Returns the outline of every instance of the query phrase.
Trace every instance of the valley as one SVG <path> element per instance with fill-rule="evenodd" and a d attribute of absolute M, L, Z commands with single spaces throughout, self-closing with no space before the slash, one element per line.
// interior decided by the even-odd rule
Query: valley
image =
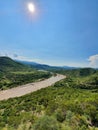
<path fill-rule="evenodd" d="M 54 68 L 50 68 L 43 70 L 36 69 L 30 66 L 15 61 L 6 57 L 2 57 L 0 63 L 0 100 L 0 130 L 56 130 L 98 130 L 98 70 L 91 68 L 74 68 L 70 69 Z"/>
<path fill-rule="evenodd" d="M 57 76 L 52 76 L 52 77 L 45 80 L 44 80 L 37 82 L 31 83 L 24 85 L 14 88 L 6 90 L 0 91 L 0 100 L 3 100 L 16 97 L 19 97 L 27 94 L 41 89 L 44 88 L 45 88 L 52 85 L 53 84 L 60 80 L 64 79 L 66 76 L 60 75 L 55 75 Z"/>

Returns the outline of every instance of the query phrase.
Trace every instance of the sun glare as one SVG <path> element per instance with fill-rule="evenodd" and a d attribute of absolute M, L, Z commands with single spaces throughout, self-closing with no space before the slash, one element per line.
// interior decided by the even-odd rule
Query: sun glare
<path fill-rule="evenodd" d="M 32 3 L 28 3 L 28 8 L 29 12 L 34 13 L 35 11 L 35 5 Z"/>

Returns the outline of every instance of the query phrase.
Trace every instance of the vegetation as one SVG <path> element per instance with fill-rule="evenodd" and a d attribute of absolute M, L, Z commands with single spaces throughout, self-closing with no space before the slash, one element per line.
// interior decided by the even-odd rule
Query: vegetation
<path fill-rule="evenodd" d="M 67 78 L 58 82 L 52 86 L 42 89 L 30 94 L 17 98 L 10 99 L 6 101 L 0 101 L 0 130 L 98 130 L 98 71 L 94 69 L 88 68 L 84 68 L 86 69 L 64 70 L 54 70 L 55 74 L 57 72 L 62 74 L 66 74 Z M 10 59 L 2 58 L 5 60 L 2 62 L 0 61 L 1 68 L 0 69 L 0 87 L 1 89 L 5 89 L 17 86 L 18 85 L 42 79 L 51 76 L 51 73 L 47 72 L 37 71 L 36 70 L 13 61 Z"/>
<path fill-rule="evenodd" d="M 59 130 L 98 130 L 98 88 L 93 87 L 93 86 L 93 84 L 97 86 L 98 84 L 98 78 L 95 79 L 94 75 L 90 75 L 92 76 L 88 76 L 79 78 L 72 78 L 70 77 L 58 82 L 54 85 L 44 89 L 42 89 L 36 92 L 23 96 L 19 98 L 10 99 L 6 101 L 1 101 L 0 104 L 0 129 L 2 130 L 5 128 L 8 130 Z M 85 89 L 84 84 L 88 84 L 92 85 L 92 88 L 89 89 L 89 87 Z M 83 82 L 82 88 L 81 86 L 81 82 Z"/>
<path fill-rule="evenodd" d="M 32 82 L 39 80 L 46 79 L 44 78 L 49 78 L 51 75 L 51 73 L 42 71 L 38 71 L 34 69 L 20 63 L 16 62 L 11 59 L 7 57 L 0 57 L 0 89 L 2 90 L 18 86 L 19 85 L 21 85 Z"/>
<path fill-rule="evenodd" d="M 80 77 L 89 76 L 94 74 L 98 74 L 98 70 L 91 68 L 81 68 L 77 69 L 73 69 L 67 70 L 63 69 L 59 70 L 52 70 L 57 73 L 58 73 L 69 76 L 74 77 Z"/>
<path fill-rule="evenodd" d="M 0 57 L 0 72 L 4 72 L 17 71 L 27 70 L 31 69 L 29 68 L 25 65 L 22 64 L 18 62 L 16 62 L 10 58 L 8 57 Z"/>
<path fill-rule="evenodd" d="M 42 80 L 46 78 L 49 78 L 51 75 L 52 74 L 48 72 L 44 72 L 32 71 L 28 72 L 30 71 L 24 72 L 25 71 L 21 71 L 19 72 L 15 72 L 5 73 L 0 76 L 0 89 L 3 90 L 9 88 L 11 88 L 21 85 L 28 83 L 33 82 L 40 80 Z"/>

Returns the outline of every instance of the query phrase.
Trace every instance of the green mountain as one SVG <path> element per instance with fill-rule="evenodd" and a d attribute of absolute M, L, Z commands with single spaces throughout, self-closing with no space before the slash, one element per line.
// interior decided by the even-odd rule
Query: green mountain
<path fill-rule="evenodd" d="M 21 64 L 27 65 L 34 68 L 38 70 L 46 70 L 50 71 L 61 70 L 66 70 L 77 69 L 77 67 L 61 66 L 51 66 L 46 64 L 42 64 L 34 62 L 25 61 L 15 60 L 19 62 L 19 63 L 23 63 Z"/>
<path fill-rule="evenodd" d="M 63 130 L 98 130 L 98 70 L 97 70 L 90 68 L 82 68 L 84 69 L 64 70 L 59 70 L 56 72 L 67 75 L 67 78 L 58 82 L 55 84 L 49 87 L 21 97 L 17 98 L 10 99 L 6 101 L 0 101 L 0 130 L 5 130 L 3 129 L 10 130 Z M 16 62 L 11 59 L 7 57 L 1 57 L 0 60 L 0 69 L 1 69 L 6 72 L 4 74 L 0 76 L 0 89 L 5 89 L 14 87 L 23 84 L 30 82 L 32 82 L 42 78 L 47 78 L 52 75 L 48 72 L 43 72 L 35 70 L 31 71 L 25 71 L 28 67 L 20 63 Z M 10 71 L 7 70 L 12 70 Z"/>
<path fill-rule="evenodd" d="M 0 70 L 1 72 L 12 71 L 16 71 L 28 69 L 30 68 L 28 67 L 27 66 L 22 64 L 22 63 L 17 62 L 8 57 L 0 57 Z"/>
<path fill-rule="evenodd" d="M 21 85 L 32 82 L 36 82 L 35 81 L 43 79 L 48 78 L 51 76 L 51 73 L 47 72 L 40 72 L 35 69 L 34 69 L 27 65 L 25 65 L 21 63 L 15 61 L 8 57 L 0 57 L 0 89 L 2 90 L 15 87 Z"/>
<path fill-rule="evenodd" d="M 80 69 L 76 69 L 62 70 L 55 70 L 54 72 L 62 74 L 67 76 L 78 77 L 91 76 L 89 75 L 97 74 L 98 76 L 98 70 L 93 68 L 78 68 Z"/>

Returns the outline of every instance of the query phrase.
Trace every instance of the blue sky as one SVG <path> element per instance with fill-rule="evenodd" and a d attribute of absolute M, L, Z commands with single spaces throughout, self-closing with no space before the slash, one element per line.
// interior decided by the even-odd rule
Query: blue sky
<path fill-rule="evenodd" d="M 17 59 L 26 60 L 53 65 L 62 65 L 88 67 L 88 66 L 97 67 L 98 65 L 98 0 L 8 0 L 2 0 L 4 1 L 0 1 L 0 55 L 6 55 Z M 36 10 L 36 14 L 32 14 L 27 10 L 27 5 L 29 2 L 33 2 L 35 6 Z"/>

